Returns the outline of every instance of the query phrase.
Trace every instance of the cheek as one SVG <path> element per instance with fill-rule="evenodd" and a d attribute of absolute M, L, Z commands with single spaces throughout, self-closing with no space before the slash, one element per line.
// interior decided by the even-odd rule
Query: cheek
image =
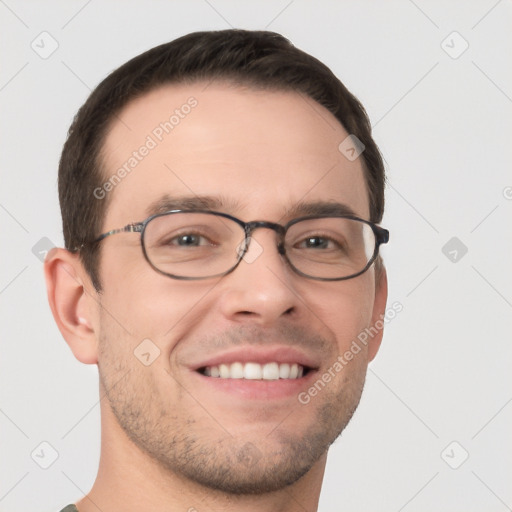
<path fill-rule="evenodd" d="M 322 290 L 317 290 L 316 299 L 311 298 L 308 303 L 315 304 L 315 313 L 336 338 L 339 352 L 346 350 L 362 331 L 371 324 L 375 294 L 372 273 L 368 272 L 354 279 L 324 285 Z"/>
<path fill-rule="evenodd" d="M 167 344 L 169 339 L 178 339 L 192 325 L 199 321 L 200 317 L 204 312 L 203 308 L 209 297 L 208 292 L 215 286 L 215 282 L 209 283 L 198 281 L 181 281 L 168 278 L 154 271 L 141 256 L 140 261 L 136 263 L 132 261 L 114 262 L 105 258 L 103 268 L 102 281 L 103 287 L 102 304 L 116 322 L 122 325 L 135 340 L 151 339 L 162 348 Z"/>

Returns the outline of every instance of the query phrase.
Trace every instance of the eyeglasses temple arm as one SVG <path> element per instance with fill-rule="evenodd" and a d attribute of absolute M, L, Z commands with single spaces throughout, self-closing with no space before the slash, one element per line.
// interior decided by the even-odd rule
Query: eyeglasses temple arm
<path fill-rule="evenodd" d="M 385 244 L 389 242 L 389 231 L 386 229 L 379 226 L 376 226 L 377 230 L 377 241 L 379 245 L 381 244 Z"/>
<path fill-rule="evenodd" d="M 142 232 L 143 228 L 143 223 L 133 223 L 119 229 L 115 229 L 108 232 L 104 233 L 94 240 L 95 243 L 100 241 L 109 236 L 120 233 L 127 232 Z"/>

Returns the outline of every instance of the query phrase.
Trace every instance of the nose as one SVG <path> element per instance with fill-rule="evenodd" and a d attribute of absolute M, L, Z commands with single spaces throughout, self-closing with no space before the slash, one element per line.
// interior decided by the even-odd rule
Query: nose
<path fill-rule="evenodd" d="M 224 317 L 237 322 L 254 322 L 262 326 L 269 326 L 281 317 L 292 317 L 298 314 L 300 303 L 297 292 L 294 287 L 294 281 L 301 278 L 293 273 L 279 253 L 277 247 L 277 237 L 274 231 L 266 229 L 260 229 L 252 234 L 248 250 L 237 268 L 231 273 L 223 277 L 221 292 L 220 305 Z"/>

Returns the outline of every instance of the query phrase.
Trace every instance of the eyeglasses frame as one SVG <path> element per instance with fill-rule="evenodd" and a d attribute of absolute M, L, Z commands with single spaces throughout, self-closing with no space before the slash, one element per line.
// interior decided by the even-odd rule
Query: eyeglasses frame
<path fill-rule="evenodd" d="M 306 278 L 321 281 L 340 281 L 354 278 L 366 272 L 376 260 L 379 253 L 380 245 L 388 243 L 390 231 L 372 222 L 350 214 L 320 214 L 300 217 L 293 219 L 284 225 L 267 221 L 255 221 L 245 222 L 229 214 L 210 210 L 196 209 L 174 209 L 152 215 L 140 222 L 130 223 L 122 228 L 111 230 L 100 235 L 89 243 L 82 244 L 81 248 L 89 244 L 95 244 L 112 235 L 128 232 L 137 232 L 141 234 L 141 245 L 144 257 L 150 266 L 159 273 L 171 278 L 181 280 L 201 280 L 225 276 L 234 271 L 239 265 L 249 248 L 252 233 L 259 228 L 273 229 L 279 236 L 277 247 L 278 252 L 295 273 Z M 237 262 L 225 272 L 211 276 L 199 277 L 176 276 L 163 271 L 154 266 L 147 254 L 144 239 L 145 230 L 147 225 L 156 218 L 178 213 L 205 213 L 225 218 L 235 222 L 244 230 L 245 236 L 243 250 L 239 251 Z M 305 274 L 294 266 L 287 256 L 284 244 L 284 239 L 289 228 L 298 222 L 320 218 L 345 218 L 361 222 L 370 226 L 374 233 L 376 242 L 373 254 L 364 269 L 352 275 L 339 278 L 316 277 Z"/>

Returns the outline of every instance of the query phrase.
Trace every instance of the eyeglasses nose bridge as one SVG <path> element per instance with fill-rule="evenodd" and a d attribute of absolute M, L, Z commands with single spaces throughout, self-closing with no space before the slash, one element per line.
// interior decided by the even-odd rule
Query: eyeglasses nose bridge
<path fill-rule="evenodd" d="M 259 228 L 265 228 L 270 229 L 276 232 L 278 236 L 278 240 L 277 247 L 279 254 L 284 255 L 284 245 L 283 243 L 286 232 L 286 228 L 279 224 L 267 221 L 252 221 L 244 224 L 245 236 L 245 245 L 243 253 L 244 254 L 248 251 L 250 242 L 254 231 Z"/>

